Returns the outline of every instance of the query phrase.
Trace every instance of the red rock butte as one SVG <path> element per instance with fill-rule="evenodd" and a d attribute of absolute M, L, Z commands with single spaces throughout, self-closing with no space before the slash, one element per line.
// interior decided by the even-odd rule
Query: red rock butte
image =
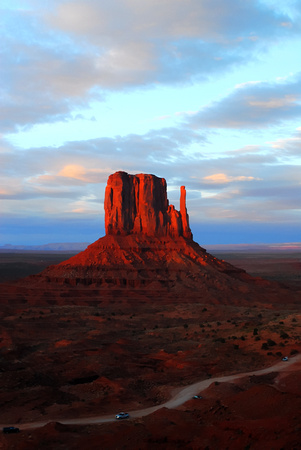
<path fill-rule="evenodd" d="M 160 237 L 165 236 L 178 237 L 182 236 L 188 239 L 192 239 L 192 234 L 189 225 L 189 219 L 186 206 L 186 193 L 185 186 L 181 186 L 180 207 L 180 211 L 177 211 L 173 205 L 169 205 L 167 197 L 166 182 L 164 178 L 159 178 L 155 175 L 147 174 L 130 175 L 125 172 L 120 171 L 110 175 L 105 192 L 105 199 L 104 203 L 105 215 L 105 229 L 107 235 L 126 235 L 131 234 Z"/>
<path fill-rule="evenodd" d="M 202 302 L 230 304 L 260 301 L 276 301 L 284 295 L 279 287 L 264 280 L 253 278 L 243 270 L 213 256 L 192 239 L 186 205 L 186 191 L 184 186 L 181 187 L 180 202 L 180 212 L 168 203 L 165 179 L 147 174 L 132 175 L 119 171 L 109 176 L 105 194 L 104 206 L 106 235 L 87 247 L 84 251 L 59 264 L 46 268 L 43 272 L 20 281 L 16 286 L 16 295 L 23 298 L 25 290 L 30 298 L 34 298 L 34 290 L 44 289 L 46 302 L 58 291 L 65 301 L 79 302 L 79 298 L 86 298 L 86 301 L 97 301 L 97 298 L 140 299 L 180 301 L 188 301 L 192 298 Z M 41 294 L 37 299 L 41 303 Z"/>

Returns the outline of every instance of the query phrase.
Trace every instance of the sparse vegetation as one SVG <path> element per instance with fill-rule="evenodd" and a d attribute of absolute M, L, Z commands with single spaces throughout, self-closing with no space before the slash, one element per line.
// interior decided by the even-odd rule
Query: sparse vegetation
<path fill-rule="evenodd" d="M 121 406 L 131 409 L 162 403 L 168 398 L 163 386 L 184 386 L 199 379 L 260 368 L 278 361 L 284 355 L 295 356 L 300 350 L 299 311 L 297 307 L 288 311 L 277 304 L 278 313 L 257 303 L 257 309 L 235 305 L 221 305 L 205 308 L 203 304 L 160 303 L 155 305 L 153 299 L 145 301 L 121 297 L 108 302 L 100 298 L 94 304 L 87 299 L 84 305 L 51 304 L 51 308 L 38 305 L 2 305 L 0 337 L 1 349 L 1 383 L 0 392 L 6 400 L 1 412 L 3 422 L 7 420 L 14 422 L 23 414 L 30 413 L 30 420 L 52 417 L 71 413 L 78 416 L 87 411 L 91 414 L 108 414 Z M 157 418 L 159 424 L 162 417 L 169 428 L 168 442 L 171 448 L 189 448 L 189 442 L 172 440 L 174 434 L 195 425 L 194 433 L 189 429 L 190 436 L 197 437 L 201 426 L 215 427 L 225 433 L 225 428 L 219 426 L 220 420 L 231 425 L 226 433 L 229 438 L 229 429 L 235 437 L 243 436 L 243 441 L 236 444 L 241 448 L 256 448 L 256 426 L 248 431 L 248 421 L 242 428 L 240 412 L 236 413 L 234 408 L 227 408 L 227 401 L 223 400 L 223 383 L 218 390 L 220 403 L 208 396 L 205 402 L 193 406 L 194 410 L 178 410 L 173 422 L 166 418 L 164 410 L 159 412 Z M 290 437 L 295 429 L 299 430 L 299 416 L 295 411 L 293 416 L 284 418 L 286 438 Z M 141 420 L 127 426 L 127 437 L 134 428 L 133 441 L 143 433 L 148 421 Z M 285 399 L 285 388 L 283 384 L 281 393 L 274 391 L 273 402 L 282 406 Z M 273 385 L 272 378 L 257 378 L 257 385 L 264 391 L 265 386 Z M 164 426 L 160 432 L 154 428 L 153 442 L 164 443 Z M 108 436 L 114 436 L 115 424 L 102 426 Z M 80 433 L 92 435 L 94 426 L 80 427 Z M 86 384 L 68 383 L 83 377 Z M 243 434 L 234 427 L 237 417 Z M 247 394 L 246 383 L 238 387 Z M 136 380 L 143 380 L 143 385 L 138 389 Z M 71 433 L 56 431 L 62 437 Z M 172 417 L 173 411 L 167 411 L 167 416 Z M 206 402 L 206 417 L 202 409 Z M 74 296 L 70 301 L 75 303 L 78 299 Z M 282 415 L 281 406 L 276 413 Z M 290 402 L 295 402 L 290 393 Z M 71 434 L 77 432 L 75 426 Z M 265 351 L 260 350 L 263 344 Z"/>
<path fill-rule="evenodd" d="M 284 339 L 288 339 L 289 337 L 289 336 L 286 332 L 282 332 L 280 335 L 281 338 Z"/>

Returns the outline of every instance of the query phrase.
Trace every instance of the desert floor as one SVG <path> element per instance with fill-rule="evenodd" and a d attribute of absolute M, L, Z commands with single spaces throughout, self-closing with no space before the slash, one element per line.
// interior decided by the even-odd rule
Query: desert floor
<path fill-rule="evenodd" d="M 300 253 L 260 254 L 224 253 L 217 256 L 247 270 L 250 274 L 278 281 L 288 286 L 287 301 L 276 306 L 254 302 L 248 305 L 215 305 L 198 302 L 168 302 L 157 298 L 152 301 L 125 297 L 118 297 L 110 299 L 92 298 L 83 305 L 70 302 L 40 302 L 27 298 L 4 298 L 10 290 L 2 290 L 0 309 L 0 397 L 1 401 L 0 424 L 17 425 L 22 431 L 16 435 L 0 435 L 0 449 L 173 449 L 177 448 L 200 449 L 299 449 L 301 440 L 300 410 L 301 406 L 300 363 L 284 366 L 283 370 L 274 369 L 262 374 L 249 375 L 226 381 L 215 381 L 219 377 L 269 368 L 286 356 L 291 360 L 301 353 L 301 316 L 300 305 L 291 305 L 289 301 L 290 289 L 300 289 Z M 1 253 L 0 279 L 4 282 L 39 271 L 50 264 L 54 264 L 71 256 L 66 254 L 5 254 Z M 110 415 L 120 411 L 135 411 L 164 404 L 170 400 L 174 394 L 187 386 L 208 379 L 212 381 L 202 393 L 202 399 L 190 399 L 175 408 L 161 407 L 152 413 L 142 417 L 133 417 L 128 420 L 94 424 L 92 417 Z M 34 429 L 22 429 L 22 423 L 45 422 L 44 426 Z M 63 424 L 59 422 L 85 418 L 86 424 Z"/>

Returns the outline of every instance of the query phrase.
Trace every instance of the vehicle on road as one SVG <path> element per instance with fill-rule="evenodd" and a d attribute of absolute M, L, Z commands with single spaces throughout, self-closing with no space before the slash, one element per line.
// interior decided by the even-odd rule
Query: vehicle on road
<path fill-rule="evenodd" d="M 125 412 L 121 412 L 117 414 L 116 414 L 115 418 L 119 420 L 120 419 L 125 419 L 129 418 L 129 414 Z"/>
<path fill-rule="evenodd" d="M 17 433 L 21 430 L 19 428 L 11 426 L 7 427 L 4 427 L 2 431 L 4 432 L 2 433 Z"/>
<path fill-rule="evenodd" d="M 198 395 L 194 395 L 193 398 L 194 399 L 202 399 L 202 396 Z"/>
<path fill-rule="evenodd" d="M 286 356 L 282 358 L 282 361 L 288 361 L 288 357 Z"/>

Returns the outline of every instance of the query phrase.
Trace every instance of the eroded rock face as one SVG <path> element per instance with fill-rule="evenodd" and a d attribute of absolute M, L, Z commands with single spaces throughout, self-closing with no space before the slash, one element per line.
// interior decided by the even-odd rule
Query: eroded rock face
<path fill-rule="evenodd" d="M 87 247 L 84 251 L 57 265 L 48 267 L 41 273 L 20 281 L 15 290 L 15 298 L 23 302 L 25 293 L 27 292 L 25 301 L 52 304 L 69 301 L 73 304 L 116 298 L 119 302 L 126 297 L 132 301 L 144 300 L 189 301 L 196 298 L 199 303 L 226 304 L 246 304 L 250 301 L 276 303 L 287 297 L 287 290 L 264 280 L 253 278 L 240 269 L 209 254 L 192 239 L 186 207 L 186 191 L 184 186 L 181 187 L 180 212 L 167 202 L 166 180 L 150 174 L 129 175 L 124 172 L 117 172 L 109 177 L 105 195 L 105 205 L 106 235 Z M 291 303 L 299 302 L 301 295 L 290 292 Z M 2 286 L 0 301 L 4 302 Z M 61 291 L 57 286 L 63 286 Z"/>
<path fill-rule="evenodd" d="M 166 182 L 164 178 L 159 178 L 154 175 L 148 174 L 129 175 L 125 172 L 117 172 L 109 176 L 105 193 L 105 200 L 104 204 L 105 214 L 105 227 L 107 235 L 121 235 L 136 234 L 150 236 L 167 236 L 178 237 L 182 236 L 188 239 L 192 239 L 192 234 L 189 225 L 189 219 L 186 207 L 186 191 L 184 186 L 181 187 L 180 207 L 180 211 L 176 210 L 173 205 L 169 205 L 167 197 Z"/>

